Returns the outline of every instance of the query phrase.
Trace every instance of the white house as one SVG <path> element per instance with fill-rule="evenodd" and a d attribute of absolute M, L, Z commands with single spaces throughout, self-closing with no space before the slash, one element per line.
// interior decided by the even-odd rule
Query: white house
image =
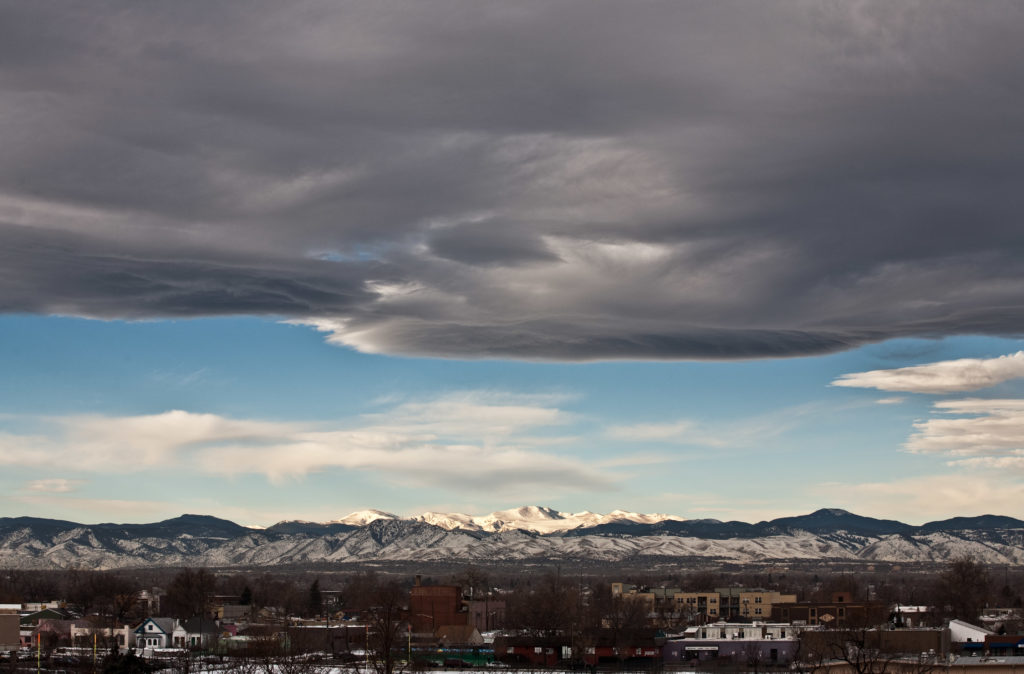
<path fill-rule="evenodd" d="M 222 631 L 218 622 L 208 618 L 194 617 L 188 620 L 177 623 L 172 634 L 172 643 L 174 647 L 185 648 L 208 648 L 216 642 Z"/>
<path fill-rule="evenodd" d="M 171 646 L 174 631 L 177 626 L 177 619 L 163 617 L 161 618 L 148 618 L 135 629 L 136 644 L 142 648 L 167 648 Z"/>

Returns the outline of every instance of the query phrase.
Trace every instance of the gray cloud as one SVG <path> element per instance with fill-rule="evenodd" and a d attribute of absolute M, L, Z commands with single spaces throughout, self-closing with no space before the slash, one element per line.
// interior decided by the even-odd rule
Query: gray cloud
<path fill-rule="evenodd" d="M 1024 76 L 1024 11 L 1018 3 L 744 3 L 431 3 L 430 7 L 383 1 L 371 3 L 92 3 L 87 7 L 14 2 L 0 4 L 0 310 L 126 318 L 230 314 L 278 315 L 318 325 L 334 342 L 369 351 L 447 356 L 545 359 L 766 357 L 823 353 L 892 337 L 1024 332 L 1024 240 L 1019 236 L 1024 175 L 1024 94 L 1017 84 Z"/>

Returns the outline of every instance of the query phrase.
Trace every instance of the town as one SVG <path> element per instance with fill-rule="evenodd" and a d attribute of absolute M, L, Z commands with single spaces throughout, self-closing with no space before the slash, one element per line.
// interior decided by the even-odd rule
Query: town
<path fill-rule="evenodd" d="M 370 571 L 333 575 L 270 576 L 185 568 L 165 577 L 163 586 L 136 587 L 141 580 L 121 572 L 7 570 L 0 585 L 0 647 L 11 671 L 61 671 L 146 672 L 158 669 L 226 671 L 325 671 L 339 667 L 386 674 L 432 668 L 494 668 L 608 671 L 804 671 L 846 673 L 953 671 L 1004 672 L 1024 665 L 1020 570 L 994 569 L 964 557 L 929 573 L 864 576 L 853 573 L 813 574 L 769 574 L 747 579 L 761 584 L 713 584 L 727 577 L 707 572 L 679 573 L 677 585 L 613 580 L 555 569 L 505 578 L 492 577 L 486 570 L 468 566 L 443 578 L 391 575 Z"/>

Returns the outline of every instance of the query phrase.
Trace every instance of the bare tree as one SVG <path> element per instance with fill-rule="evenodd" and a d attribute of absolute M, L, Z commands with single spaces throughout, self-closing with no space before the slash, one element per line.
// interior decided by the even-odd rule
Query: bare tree
<path fill-rule="evenodd" d="M 935 657 L 918 653 L 908 654 L 891 651 L 884 647 L 883 639 L 885 632 L 878 625 L 866 620 L 860 623 L 848 625 L 843 628 L 805 631 L 801 634 L 800 652 L 803 662 L 813 672 L 827 670 L 828 663 L 843 662 L 854 674 L 926 674 L 939 666 Z"/>
<path fill-rule="evenodd" d="M 968 556 L 964 556 L 951 561 L 939 577 L 935 589 L 935 600 L 950 618 L 957 618 L 972 622 L 977 620 L 991 593 L 991 582 L 986 565 Z"/>
<path fill-rule="evenodd" d="M 184 569 L 177 573 L 170 583 L 166 600 L 166 613 L 174 617 L 190 617 L 205 613 L 208 605 L 208 598 L 216 589 L 216 577 L 204 567 L 199 569 Z"/>
<path fill-rule="evenodd" d="M 404 667 L 401 663 L 402 648 L 408 627 L 407 616 L 408 588 L 396 580 L 384 580 L 373 574 L 362 574 L 350 579 L 345 593 L 361 608 L 367 623 L 367 649 L 370 661 L 377 674 L 392 674 L 403 671 Z"/>

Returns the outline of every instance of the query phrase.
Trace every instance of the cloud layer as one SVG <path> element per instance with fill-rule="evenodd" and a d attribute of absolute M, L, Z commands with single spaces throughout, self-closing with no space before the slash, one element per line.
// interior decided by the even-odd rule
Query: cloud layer
<path fill-rule="evenodd" d="M 989 359 L 967 358 L 892 369 L 845 374 L 831 383 L 835 386 L 866 388 L 890 391 L 937 394 L 971 391 L 987 388 L 1010 380 L 1024 377 L 1024 350 L 1011 354 Z"/>
<path fill-rule="evenodd" d="M 213 475 L 262 474 L 276 482 L 303 477 L 311 473 L 334 469 L 371 472 L 397 482 L 490 493 L 552 488 L 607 489 L 613 484 L 607 474 L 570 455 L 564 456 L 545 448 L 565 441 L 544 431 L 569 422 L 572 416 L 552 405 L 553 396 L 521 396 L 484 392 L 466 392 L 424 401 L 406 402 L 348 425 L 275 422 L 178 411 L 129 417 L 75 416 L 48 419 L 48 431 L 34 436 L 9 433 L 0 434 L 0 466 L 60 466 L 64 471 L 132 473 L 186 466 L 201 473 Z M 31 491 L 69 492 L 75 483 L 62 478 L 33 482 Z"/>
<path fill-rule="evenodd" d="M 0 170 L 0 311 L 129 318 L 250 314 L 297 319 L 327 332 L 334 343 L 370 352 L 447 356 L 577 360 L 787 356 L 834 351 L 893 336 L 1024 332 L 1024 243 L 1019 235 L 1024 169 L 1024 90 L 1023 8 L 1016 2 L 747 3 L 534 2 L 330 3 L 303 0 L 286 6 L 275 3 L 4 3 L 0 8 L 0 85 L 3 89 Z"/>

